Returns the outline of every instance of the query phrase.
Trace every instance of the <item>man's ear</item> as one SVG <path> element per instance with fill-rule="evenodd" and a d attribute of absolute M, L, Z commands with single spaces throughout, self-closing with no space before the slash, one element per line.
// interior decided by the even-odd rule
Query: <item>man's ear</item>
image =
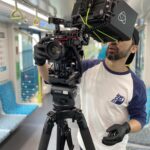
<path fill-rule="evenodd" d="M 138 49 L 138 45 L 133 45 L 131 49 L 131 53 L 136 53 Z"/>

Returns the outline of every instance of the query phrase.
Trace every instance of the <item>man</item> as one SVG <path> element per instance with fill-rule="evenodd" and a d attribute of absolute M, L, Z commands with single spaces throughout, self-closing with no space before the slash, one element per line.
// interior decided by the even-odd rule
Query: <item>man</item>
<path fill-rule="evenodd" d="M 108 43 L 108 48 L 106 54 L 106 59 L 102 62 L 98 62 L 97 60 L 91 61 L 84 61 L 83 63 L 84 73 L 82 79 L 80 90 L 81 106 L 89 127 L 96 149 L 97 150 L 125 150 L 128 139 L 127 133 L 132 132 L 136 132 L 140 130 L 145 125 L 146 117 L 145 109 L 146 97 L 146 93 L 144 83 L 125 65 L 131 63 L 134 56 L 136 52 L 139 41 L 139 35 L 137 30 L 135 28 L 132 40 L 126 41 L 112 42 Z M 84 146 L 80 134 L 78 136 L 80 146 L 84 149 Z M 108 132 L 108 137 L 106 132 Z"/>
<path fill-rule="evenodd" d="M 90 60 L 83 61 L 83 72 L 82 80 L 80 86 L 80 92 L 81 108 L 84 114 L 92 137 L 96 150 L 125 150 L 128 139 L 128 132 L 136 132 L 140 131 L 145 124 L 146 120 L 145 103 L 146 105 L 146 92 L 144 83 L 134 74 L 126 64 L 130 64 L 137 50 L 139 39 L 138 31 L 135 29 L 133 34 L 133 38 L 128 41 L 124 41 L 112 42 L 108 43 L 108 47 L 105 60 L 101 62 L 98 60 L 88 61 Z M 48 81 L 48 70 L 45 64 L 45 54 L 39 50 L 40 46 L 36 45 L 34 54 L 35 62 L 38 66 L 39 70 L 44 80 Z M 85 148 L 81 137 L 79 132 L 78 136 L 78 140 L 81 148 L 85 150 Z"/>

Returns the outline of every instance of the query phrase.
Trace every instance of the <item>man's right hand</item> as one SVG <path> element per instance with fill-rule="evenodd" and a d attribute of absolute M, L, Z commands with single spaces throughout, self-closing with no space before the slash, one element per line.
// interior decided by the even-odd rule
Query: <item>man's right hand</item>
<path fill-rule="evenodd" d="M 45 45 L 43 43 L 42 41 L 41 43 L 42 39 L 41 41 L 37 43 L 34 47 L 34 56 L 35 64 L 39 66 L 43 66 L 45 64 L 47 57 L 47 55 L 45 51 Z"/>

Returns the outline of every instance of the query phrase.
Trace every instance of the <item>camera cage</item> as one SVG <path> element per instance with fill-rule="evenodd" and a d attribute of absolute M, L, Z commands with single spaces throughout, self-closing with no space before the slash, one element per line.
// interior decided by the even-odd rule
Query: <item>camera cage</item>
<path fill-rule="evenodd" d="M 83 52 L 82 47 L 84 45 L 88 45 L 90 37 L 99 42 L 104 42 L 129 40 L 132 36 L 133 31 L 135 22 L 137 17 L 137 13 L 125 2 L 122 0 L 76 0 L 72 13 L 71 20 L 68 21 L 60 18 L 49 17 L 49 23 L 55 24 L 55 28 L 54 35 L 50 35 L 51 42 L 47 43 L 46 47 L 48 52 L 47 53 L 51 52 L 50 44 L 53 44 L 53 49 L 57 51 L 60 56 L 52 59 L 54 63 L 58 63 L 55 67 L 59 65 L 59 72 L 56 68 L 54 72 L 57 74 L 50 75 L 50 83 L 58 84 L 58 83 L 66 85 L 74 85 L 78 83 L 79 79 L 82 75 L 82 67 L 81 60 L 83 56 Z M 61 31 L 60 28 L 61 23 L 62 24 L 70 29 Z M 66 74 L 65 67 L 70 69 L 67 75 Z M 66 80 L 71 79 L 72 80 Z M 69 82 L 74 81 L 75 82 Z"/>

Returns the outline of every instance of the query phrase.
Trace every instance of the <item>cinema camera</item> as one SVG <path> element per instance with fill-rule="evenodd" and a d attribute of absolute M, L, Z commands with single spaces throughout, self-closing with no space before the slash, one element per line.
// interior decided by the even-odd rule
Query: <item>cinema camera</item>
<path fill-rule="evenodd" d="M 93 142 L 85 119 L 83 114 L 81 110 L 76 108 L 74 99 L 76 95 L 77 88 L 76 84 L 80 83 L 80 81 L 82 74 L 82 63 L 83 51 L 82 49 L 83 45 L 88 45 L 90 37 L 99 42 L 120 41 L 129 40 L 132 36 L 133 31 L 135 22 L 137 17 L 137 13 L 125 2 L 122 0 L 76 0 L 72 13 L 71 19 L 70 21 L 66 21 L 62 19 L 49 17 L 49 23 L 54 23 L 56 28 L 53 35 L 46 35 L 48 36 L 40 41 L 45 47 L 45 51 L 47 54 L 49 62 L 53 62 L 54 67 L 49 69 L 49 81 L 48 83 L 52 85 L 51 89 L 51 93 L 53 97 L 53 111 L 50 111 L 46 120 L 43 131 L 42 136 L 40 141 L 39 150 L 45 150 L 47 149 L 52 129 L 55 122 L 57 125 L 57 150 L 64 150 L 65 141 L 67 140 L 69 150 L 73 150 L 74 146 L 72 142 L 71 134 L 71 130 L 68 126 L 66 119 L 70 118 L 77 121 L 84 144 L 87 150 L 95 150 Z M 69 27 L 70 30 L 60 30 L 60 24 L 63 24 L 65 27 Z"/>

